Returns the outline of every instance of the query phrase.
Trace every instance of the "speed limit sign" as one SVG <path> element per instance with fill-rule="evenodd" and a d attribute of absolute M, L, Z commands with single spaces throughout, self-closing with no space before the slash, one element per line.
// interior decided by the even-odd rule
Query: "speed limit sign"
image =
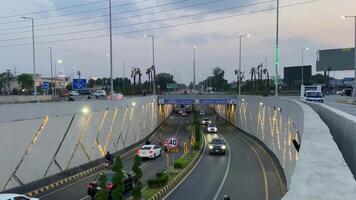
<path fill-rule="evenodd" d="M 170 148 L 177 148 L 178 146 L 178 139 L 175 137 L 170 137 L 172 138 L 168 138 L 166 142 L 166 143 L 169 149 Z"/>

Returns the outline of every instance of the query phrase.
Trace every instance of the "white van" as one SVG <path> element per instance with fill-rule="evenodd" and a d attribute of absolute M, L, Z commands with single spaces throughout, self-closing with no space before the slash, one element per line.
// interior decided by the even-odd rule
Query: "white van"
<path fill-rule="evenodd" d="M 317 91 L 306 91 L 305 93 L 304 100 L 309 101 L 317 102 L 321 102 L 322 104 L 323 100 L 323 96 L 321 92 Z"/>
<path fill-rule="evenodd" d="M 104 90 L 97 90 L 94 94 L 95 97 L 105 97 L 106 95 L 106 91 Z"/>

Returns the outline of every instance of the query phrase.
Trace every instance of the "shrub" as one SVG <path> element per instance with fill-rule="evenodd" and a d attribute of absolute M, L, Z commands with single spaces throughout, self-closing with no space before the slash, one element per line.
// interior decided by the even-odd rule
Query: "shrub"
<path fill-rule="evenodd" d="M 169 177 L 167 174 L 163 173 L 157 173 L 155 179 L 151 179 L 147 181 L 148 186 L 152 188 L 159 188 L 165 185 L 166 184 L 167 184 Z"/>

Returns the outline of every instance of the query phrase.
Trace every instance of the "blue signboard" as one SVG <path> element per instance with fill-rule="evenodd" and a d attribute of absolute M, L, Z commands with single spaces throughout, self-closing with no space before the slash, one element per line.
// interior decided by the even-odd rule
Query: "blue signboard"
<path fill-rule="evenodd" d="M 48 90 L 49 88 L 49 82 L 43 82 L 42 85 L 42 89 L 44 90 Z"/>
<path fill-rule="evenodd" d="M 180 98 L 176 99 L 164 98 L 163 101 L 164 104 L 179 104 L 188 105 L 195 104 L 195 99 L 178 99 Z"/>
<path fill-rule="evenodd" d="M 87 83 L 86 79 L 73 79 L 73 90 L 82 90 L 87 89 Z"/>
<path fill-rule="evenodd" d="M 212 105 L 223 105 L 230 104 L 232 103 L 230 99 L 200 99 L 199 102 L 199 104 Z"/>

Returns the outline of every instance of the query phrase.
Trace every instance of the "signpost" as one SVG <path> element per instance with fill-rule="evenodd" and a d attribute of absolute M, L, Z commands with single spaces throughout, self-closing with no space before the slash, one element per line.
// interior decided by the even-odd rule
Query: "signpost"
<path fill-rule="evenodd" d="M 46 91 L 48 91 L 49 87 L 49 82 L 43 82 L 42 85 L 42 89 Z"/>
<path fill-rule="evenodd" d="M 73 90 L 82 90 L 87 89 L 87 83 L 86 79 L 73 79 Z"/>
<path fill-rule="evenodd" d="M 167 89 L 176 89 L 178 85 L 176 84 L 178 83 L 167 83 L 166 86 Z"/>
<path fill-rule="evenodd" d="M 174 162 L 174 153 L 180 152 L 179 151 L 179 143 L 178 138 L 177 138 L 173 136 L 174 137 L 167 138 L 166 142 L 165 140 L 165 145 L 167 149 L 167 153 L 172 153 L 173 153 L 171 161 Z M 167 160 L 167 165 L 169 162 L 169 155 L 167 154 L 166 158 Z M 167 167 L 169 166 L 168 164 Z"/>

